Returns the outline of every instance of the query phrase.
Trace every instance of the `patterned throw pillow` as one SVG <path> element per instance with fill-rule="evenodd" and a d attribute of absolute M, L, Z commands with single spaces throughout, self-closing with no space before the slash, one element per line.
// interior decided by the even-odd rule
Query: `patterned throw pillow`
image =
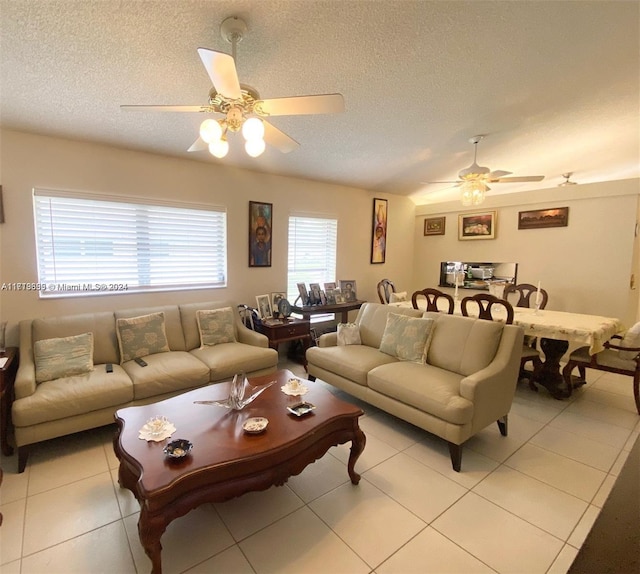
<path fill-rule="evenodd" d="M 79 335 L 60 338 L 43 339 L 34 343 L 34 355 L 36 374 L 36 382 L 40 383 L 60 378 L 88 373 L 93 370 L 93 333 L 89 332 Z"/>
<path fill-rule="evenodd" d="M 390 295 L 389 299 L 389 303 L 407 302 L 407 293 L 406 291 L 404 292 L 392 292 Z"/>
<path fill-rule="evenodd" d="M 196 318 L 200 335 L 201 347 L 209 346 L 236 341 L 235 330 L 235 317 L 234 310 L 230 307 L 211 310 L 198 310 L 196 313 Z"/>
<path fill-rule="evenodd" d="M 337 346 L 352 345 L 361 345 L 361 339 L 359 331 L 359 326 L 355 323 L 339 323 L 337 327 Z"/>
<path fill-rule="evenodd" d="M 640 348 L 640 322 L 638 322 L 629 329 L 628 329 L 619 345 L 620 347 L 636 348 Z M 633 360 L 638 353 L 633 351 L 618 351 L 618 355 L 621 359 L 628 360 Z"/>
<path fill-rule="evenodd" d="M 379 349 L 380 351 L 393 356 L 401 360 L 425 363 L 427 350 L 434 324 L 434 319 L 416 318 L 394 313 L 390 313 L 387 317 L 387 321 Z"/>
<path fill-rule="evenodd" d="M 154 354 L 170 351 L 166 335 L 164 313 L 160 312 L 133 318 L 118 318 L 116 322 L 116 328 L 121 359 L 121 364 L 128 361 Z"/>

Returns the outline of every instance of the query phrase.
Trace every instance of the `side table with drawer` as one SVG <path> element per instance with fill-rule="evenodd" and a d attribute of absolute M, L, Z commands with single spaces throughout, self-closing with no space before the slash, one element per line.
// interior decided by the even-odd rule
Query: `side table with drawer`
<path fill-rule="evenodd" d="M 303 357 L 311 342 L 310 324 L 310 320 L 292 319 L 288 318 L 279 320 L 269 320 L 263 321 L 259 328 L 260 332 L 268 337 L 270 347 L 277 350 L 280 343 L 294 341 L 300 341 L 303 346 Z M 303 363 L 306 369 L 306 358 L 304 358 Z"/>
<path fill-rule="evenodd" d="M 9 423 L 11 415 L 11 409 L 14 397 L 14 384 L 19 362 L 18 348 L 14 347 L 9 347 L 2 353 L 0 353 L 0 359 L 8 359 L 0 369 L 0 444 L 2 452 L 5 456 L 9 456 L 13 454 L 13 448 L 9 445 L 8 440 Z"/>

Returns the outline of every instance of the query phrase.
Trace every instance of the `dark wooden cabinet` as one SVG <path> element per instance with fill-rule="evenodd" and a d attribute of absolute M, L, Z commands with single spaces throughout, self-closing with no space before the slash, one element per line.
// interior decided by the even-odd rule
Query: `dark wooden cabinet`
<path fill-rule="evenodd" d="M 11 414 L 11 409 L 14 396 L 14 384 L 18 366 L 18 348 L 14 347 L 8 347 L 4 353 L 0 353 L 0 359 L 8 358 L 6 362 L 0 369 L 0 416 L 1 420 L 0 425 L 0 441 L 2 453 L 6 456 L 13 455 L 13 449 L 8 442 L 8 433 Z"/>
<path fill-rule="evenodd" d="M 300 341 L 302 345 L 303 364 L 306 366 L 306 359 L 304 355 L 311 342 L 310 325 L 310 320 L 290 319 L 283 319 L 276 323 L 275 320 L 267 320 L 269 324 L 263 322 L 259 328 L 259 331 L 268 337 L 270 347 L 277 350 L 280 343 L 295 341 Z"/>

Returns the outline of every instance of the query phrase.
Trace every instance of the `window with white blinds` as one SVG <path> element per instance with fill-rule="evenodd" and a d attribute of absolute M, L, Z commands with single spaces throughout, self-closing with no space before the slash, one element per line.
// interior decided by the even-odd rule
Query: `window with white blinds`
<path fill-rule="evenodd" d="M 294 302 L 298 295 L 297 283 L 305 283 L 308 289 L 309 283 L 316 283 L 335 282 L 336 270 L 337 228 L 337 220 L 317 217 L 289 216 L 288 252 L 288 275 L 287 294 L 289 301 Z"/>
<path fill-rule="evenodd" d="M 78 296 L 102 293 L 117 293 L 224 287 L 227 279 L 226 213 L 224 209 L 213 207 L 189 207 L 167 204 L 152 205 L 128 200 L 95 198 L 89 195 L 34 189 L 34 207 L 39 289 L 41 297 Z"/>

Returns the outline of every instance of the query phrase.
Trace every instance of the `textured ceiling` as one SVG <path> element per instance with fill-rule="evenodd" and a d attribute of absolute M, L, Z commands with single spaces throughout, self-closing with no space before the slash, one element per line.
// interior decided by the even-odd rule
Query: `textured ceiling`
<path fill-rule="evenodd" d="M 7 128 L 100 142 L 129 148 L 411 196 L 418 205 L 449 200 L 459 193 L 445 184 L 423 185 L 419 182 L 455 179 L 458 171 L 472 163 L 473 147 L 467 140 L 478 133 L 487 135 L 478 148 L 478 164 L 515 175 L 546 175 L 541 183 L 492 184 L 492 195 L 557 186 L 564 172 L 574 172 L 572 180 L 582 183 L 640 177 L 640 4 L 636 1 L 466 1 L 244 0 L 232 1 L 0 0 L 0 125 Z M 220 37 L 219 24 L 229 15 L 243 16 L 250 30 L 237 49 L 237 66 L 241 82 L 255 87 L 263 98 L 338 92 L 345 96 L 346 112 L 335 115 L 276 117 L 270 121 L 302 145 L 287 155 L 270 148 L 257 160 L 247 157 L 237 134 L 226 159 L 217 160 L 205 152 L 186 153 L 196 138 L 202 114 L 122 112 L 119 104 L 205 104 L 211 84 L 195 49 L 203 47 L 231 53 L 231 45 Z"/>

